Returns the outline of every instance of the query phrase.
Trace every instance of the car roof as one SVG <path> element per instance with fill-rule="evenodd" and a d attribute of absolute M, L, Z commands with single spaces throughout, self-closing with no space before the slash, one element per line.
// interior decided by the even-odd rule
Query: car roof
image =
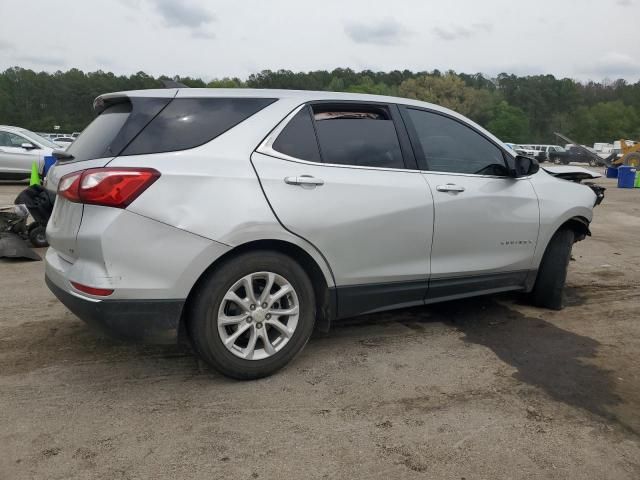
<path fill-rule="evenodd" d="M 0 129 L 7 131 L 10 131 L 15 133 L 27 131 L 29 130 L 20 127 L 4 125 L 0 125 Z"/>
<path fill-rule="evenodd" d="M 302 90 L 268 89 L 229 88 L 182 88 L 178 89 L 155 89 L 124 91 L 104 94 L 96 98 L 96 102 L 100 99 L 107 100 L 123 96 L 130 97 L 198 98 L 203 97 L 216 98 L 223 97 L 292 99 L 298 100 L 302 103 L 319 100 L 334 100 L 394 103 L 419 106 L 458 114 L 440 106 L 417 100 L 406 98 L 368 94 L 341 92 Z"/>

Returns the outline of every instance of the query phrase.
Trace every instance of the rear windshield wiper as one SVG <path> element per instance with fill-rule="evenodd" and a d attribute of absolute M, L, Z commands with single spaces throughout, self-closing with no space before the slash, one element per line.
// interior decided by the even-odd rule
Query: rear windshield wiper
<path fill-rule="evenodd" d="M 62 150 L 53 150 L 52 155 L 57 159 L 55 160 L 64 161 L 73 160 L 75 157 L 71 154 Z"/>

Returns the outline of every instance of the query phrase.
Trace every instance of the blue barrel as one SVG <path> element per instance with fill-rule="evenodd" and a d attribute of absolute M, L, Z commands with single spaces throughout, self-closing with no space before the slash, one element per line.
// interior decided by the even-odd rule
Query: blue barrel
<path fill-rule="evenodd" d="M 56 162 L 56 158 L 53 156 L 45 156 L 44 159 L 44 164 L 43 175 L 46 176 L 48 172 L 48 171 L 51 167 Z"/>
<path fill-rule="evenodd" d="M 618 169 L 618 188 L 634 188 L 635 179 L 636 175 L 636 168 L 631 166 L 619 166 Z"/>
<path fill-rule="evenodd" d="M 606 179 L 607 178 L 617 178 L 618 176 L 618 169 L 615 167 L 606 167 L 605 172 Z"/>

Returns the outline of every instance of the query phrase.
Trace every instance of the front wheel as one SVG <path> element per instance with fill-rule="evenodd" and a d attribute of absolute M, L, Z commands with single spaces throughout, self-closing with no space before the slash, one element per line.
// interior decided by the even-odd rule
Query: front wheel
<path fill-rule="evenodd" d="M 224 375 L 238 379 L 255 379 L 270 375 L 286 365 L 306 344 L 312 333 L 315 319 L 315 300 L 312 284 L 304 270 L 290 257 L 274 251 L 260 251 L 243 254 L 225 263 L 215 270 L 199 285 L 190 302 L 188 313 L 188 328 L 193 345 L 201 358 Z"/>
<path fill-rule="evenodd" d="M 530 295 L 533 304 L 537 306 L 558 310 L 562 309 L 563 305 L 563 298 L 568 266 L 575 237 L 574 231 L 564 228 L 557 231 L 550 241 L 545 252 L 540 265 L 534 287 Z"/>

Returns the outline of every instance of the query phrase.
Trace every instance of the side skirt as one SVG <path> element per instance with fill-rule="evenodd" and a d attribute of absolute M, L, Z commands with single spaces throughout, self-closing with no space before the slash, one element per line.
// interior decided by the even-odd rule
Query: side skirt
<path fill-rule="evenodd" d="M 344 318 L 398 308 L 402 308 L 424 304 L 424 296 L 428 287 L 427 279 L 420 281 L 400 282 L 346 286 L 336 288 L 337 298 L 337 319 Z"/>
<path fill-rule="evenodd" d="M 425 303 L 430 303 L 453 300 L 466 297 L 504 292 L 514 290 L 525 290 L 527 285 L 528 271 L 517 271 L 513 272 L 500 273 L 437 279 L 430 279 L 429 286 L 425 299 Z"/>
<path fill-rule="evenodd" d="M 499 293 L 509 291 L 530 291 L 534 284 L 537 271 L 517 271 L 512 272 L 470 276 L 401 282 L 345 286 L 337 287 L 331 292 L 332 304 L 335 320 L 359 315 L 453 300 L 480 295 Z"/>

